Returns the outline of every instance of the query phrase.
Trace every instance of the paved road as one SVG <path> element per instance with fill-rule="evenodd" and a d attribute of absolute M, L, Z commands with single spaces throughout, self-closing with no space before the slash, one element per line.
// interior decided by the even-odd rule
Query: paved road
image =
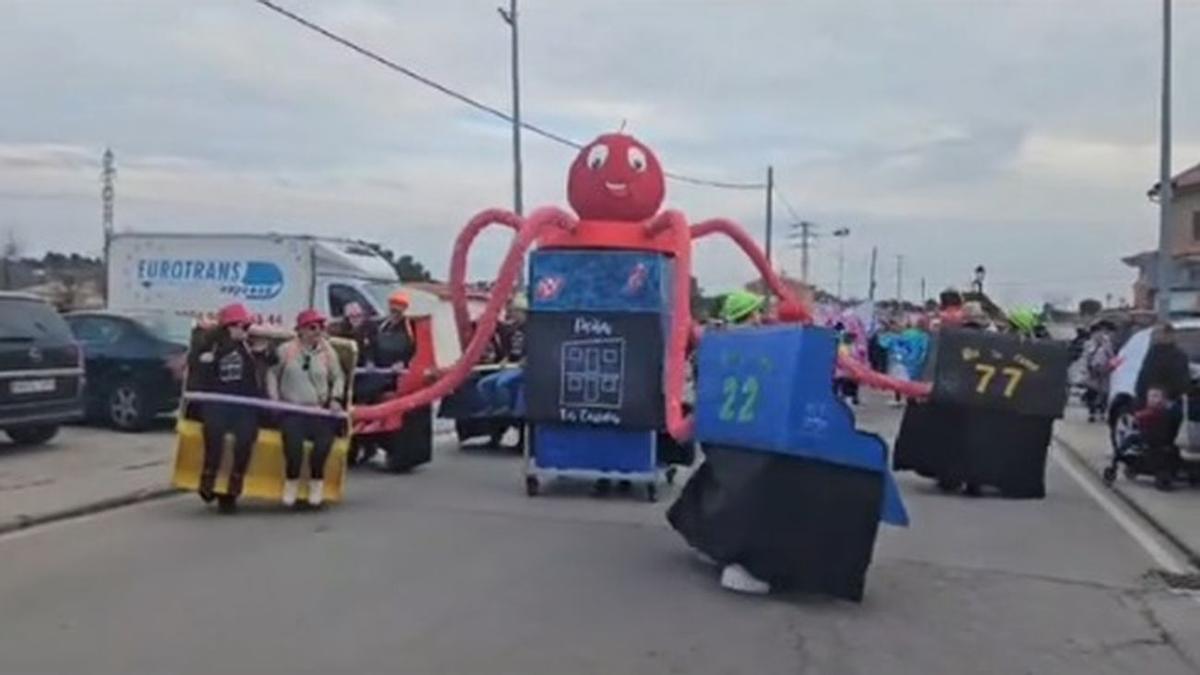
<path fill-rule="evenodd" d="M 315 515 L 251 509 L 232 519 L 208 513 L 189 495 L 0 537 L 0 673 L 523 673 L 835 673 L 1087 673 L 1198 673 L 1188 653 L 1200 640 L 1200 603 L 1145 581 L 1151 560 L 1056 464 L 1050 469 L 1050 497 L 1041 503 L 943 497 L 919 481 L 902 480 L 915 525 L 883 532 L 862 605 L 808 597 L 752 599 L 720 590 L 713 571 L 693 561 L 656 506 L 633 500 L 594 500 L 571 488 L 532 500 L 524 497 L 514 459 L 441 449 L 433 465 L 409 477 L 355 473 L 348 503 Z M 879 429 L 894 427 L 895 413 L 879 411 L 867 417 Z"/>
<path fill-rule="evenodd" d="M 137 493 L 161 490 L 166 484 L 164 477 L 173 460 L 174 439 L 170 420 L 164 420 L 152 430 L 137 435 L 84 426 L 66 426 L 49 444 L 23 448 L 0 438 L 0 531 L 30 520 L 36 521 L 72 508 L 107 501 Z"/>

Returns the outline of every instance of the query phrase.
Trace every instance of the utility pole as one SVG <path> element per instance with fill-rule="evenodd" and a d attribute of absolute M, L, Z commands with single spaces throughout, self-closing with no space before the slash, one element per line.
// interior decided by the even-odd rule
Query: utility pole
<path fill-rule="evenodd" d="M 766 195 L 766 213 L 765 254 L 769 267 L 772 261 L 773 200 L 774 182 L 773 166 L 768 165 L 767 170 Z"/>
<path fill-rule="evenodd" d="M 498 13 L 509 26 L 511 34 L 511 67 L 512 113 L 513 178 L 513 200 L 515 214 L 523 215 L 523 196 L 521 142 L 520 81 L 519 74 L 519 37 L 517 0 L 509 0 L 509 9 L 497 8 Z"/>
<path fill-rule="evenodd" d="M 925 277 L 921 277 L 920 283 L 921 293 L 921 302 L 923 306 L 927 300 L 926 285 L 926 281 Z"/>
<path fill-rule="evenodd" d="M 809 275 L 809 254 L 811 246 L 811 239 L 817 236 L 815 231 L 817 224 L 807 221 L 799 221 L 801 222 L 791 224 L 792 232 L 789 237 L 793 241 L 792 248 L 799 248 L 801 252 L 801 281 L 808 285 Z"/>
<path fill-rule="evenodd" d="M 102 158 L 102 217 L 103 239 L 103 270 L 104 278 L 100 283 L 107 301 L 107 285 L 109 266 L 109 255 L 112 236 L 114 229 L 115 186 L 116 171 L 114 154 L 111 148 L 107 148 Z"/>
<path fill-rule="evenodd" d="M 1170 293 L 1173 277 L 1172 270 L 1170 222 L 1173 193 L 1171 170 L 1171 56 L 1172 21 L 1172 0 L 1163 0 L 1162 80 L 1161 107 L 1159 202 L 1159 237 L 1157 261 L 1157 288 L 1156 307 L 1159 321 L 1167 321 L 1169 314 Z"/>
<path fill-rule="evenodd" d="M 876 275 L 877 253 L 877 247 L 872 247 L 870 262 L 868 297 L 873 306 L 875 300 L 877 284 Z"/>
<path fill-rule="evenodd" d="M 904 255 L 896 255 L 897 264 L 896 271 L 896 298 L 898 309 L 903 301 L 902 291 L 903 269 L 903 265 Z"/>

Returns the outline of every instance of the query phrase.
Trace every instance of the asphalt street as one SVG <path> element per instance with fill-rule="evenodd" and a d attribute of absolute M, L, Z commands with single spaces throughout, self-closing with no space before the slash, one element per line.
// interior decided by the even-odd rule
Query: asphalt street
<path fill-rule="evenodd" d="M 591 673 L 1054 674 L 1195 673 L 1200 630 L 1200 601 L 1168 590 L 1147 575 L 1156 562 L 1057 462 L 1050 464 L 1048 499 L 1025 502 L 943 496 L 919 478 L 900 479 L 914 524 L 906 529 L 882 528 L 862 605 L 807 596 L 755 598 L 719 589 L 716 572 L 694 559 L 663 517 L 672 492 L 656 505 L 637 498 L 592 499 L 585 485 L 552 485 L 534 500 L 524 496 L 519 463 L 513 456 L 460 451 L 444 443 L 432 464 L 406 477 L 367 471 L 351 474 L 347 502 L 315 514 L 251 507 L 232 517 L 218 516 L 188 494 L 0 537 L 0 674 L 205 673 Z M 873 406 L 862 423 L 885 432 L 894 429 L 899 413 Z"/>

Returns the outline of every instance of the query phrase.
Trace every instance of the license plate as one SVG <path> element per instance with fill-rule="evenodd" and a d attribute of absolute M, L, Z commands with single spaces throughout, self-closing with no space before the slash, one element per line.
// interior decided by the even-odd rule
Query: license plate
<path fill-rule="evenodd" d="M 11 382 L 10 387 L 11 394 L 20 395 L 51 392 L 55 391 L 56 387 L 56 381 L 50 377 L 46 379 L 28 380 L 20 380 Z"/>

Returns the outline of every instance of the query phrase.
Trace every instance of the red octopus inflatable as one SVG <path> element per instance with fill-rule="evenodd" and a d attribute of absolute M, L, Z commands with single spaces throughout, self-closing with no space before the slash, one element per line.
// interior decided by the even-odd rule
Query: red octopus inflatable
<path fill-rule="evenodd" d="M 355 430 L 362 432 L 400 427 L 405 412 L 426 406 L 458 389 L 486 350 L 504 306 L 511 296 L 528 250 L 535 244 L 547 248 L 616 249 L 660 252 L 674 257 L 672 324 L 667 344 L 665 383 L 667 431 L 680 442 L 691 438 L 693 421 L 683 414 L 682 400 L 688 344 L 699 337 L 690 313 L 691 250 L 693 240 L 719 233 L 731 238 L 753 262 L 772 293 L 780 298 L 779 318 L 809 324 L 813 316 L 770 267 L 761 250 L 739 225 L 719 217 L 690 226 L 681 211 L 661 209 L 665 194 L 665 176 L 659 160 L 651 150 L 629 134 L 603 134 L 582 148 L 568 171 L 567 196 L 576 216 L 554 206 L 541 207 L 524 218 L 502 208 L 485 210 L 471 219 L 457 238 L 451 260 L 450 283 L 456 328 L 465 351 L 458 361 L 429 386 L 385 402 L 354 409 Z M 465 287 L 468 250 L 480 232 L 495 224 L 516 230 L 516 238 L 507 253 L 486 306 L 472 334 Z M 838 364 L 859 382 L 916 397 L 928 396 L 928 384 L 894 380 L 874 372 L 856 360 L 843 358 Z"/>

